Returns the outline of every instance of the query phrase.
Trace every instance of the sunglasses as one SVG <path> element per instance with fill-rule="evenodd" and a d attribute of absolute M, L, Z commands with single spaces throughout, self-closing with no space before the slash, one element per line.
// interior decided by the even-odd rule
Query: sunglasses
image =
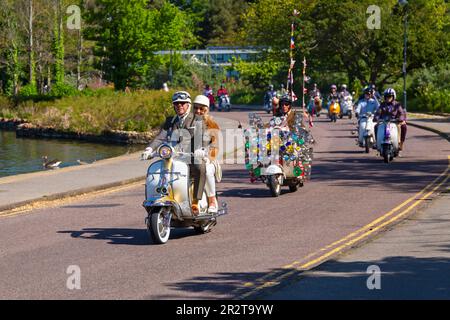
<path fill-rule="evenodd" d="M 180 105 L 184 106 L 184 105 L 188 104 L 188 102 L 184 102 L 178 101 L 177 102 L 173 102 L 173 105 L 176 106 Z"/>

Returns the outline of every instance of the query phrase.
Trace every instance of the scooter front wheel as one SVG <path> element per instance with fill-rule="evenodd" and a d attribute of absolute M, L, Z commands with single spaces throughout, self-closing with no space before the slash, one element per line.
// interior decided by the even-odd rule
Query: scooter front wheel
<path fill-rule="evenodd" d="M 274 197 L 278 197 L 280 195 L 281 191 L 281 184 L 279 180 L 279 177 L 274 175 L 271 175 L 268 182 L 270 191 L 272 196 Z"/>
<path fill-rule="evenodd" d="M 168 241 L 170 234 L 170 224 L 171 216 L 170 211 L 166 208 L 160 208 L 151 214 L 150 218 L 147 224 L 147 229 L 154 243 L 159 244 L 164 244 Z"/>
<path fill-rule="evenodd" d="M 383 158 L 385 163 L 389 163 L 392 159 L 391 158 L 390 151 L 388 147 L 383 147 L 382 154 Z"/>
<path fill-rule="evenodd" d="M 368 153 L 370 152 L 371 145 L 370 144 L 370 137 L 365 137 L 365 152 Z"/>

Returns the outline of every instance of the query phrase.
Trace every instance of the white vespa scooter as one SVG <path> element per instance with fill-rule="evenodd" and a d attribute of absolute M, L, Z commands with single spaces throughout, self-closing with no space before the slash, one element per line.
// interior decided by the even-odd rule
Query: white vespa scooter
<path fill-rule="evenodd" d="M 177 152 L 169 143 L 160 145 L 156 152 L 156 157 L 161 158 L 152 163 L 149 167 L 147 173 L 145 192 L 146 199 L 143 204 L 147 212 L 147 216 L 145 220 L 148 232 L 155 243 L 162 244 L 167 242 L 170 235 L 171 227 L 179 227 L 183 228 L 192 226 L 199 233 L 208 233 L 217 222 L 217 217 L 227 213 L 227 208 L 224 202 L 216 214 L 212 214 L 208 213 L 208 203 L 205 191 L 202 198 L 199 202 L 199 213 L 197 216 L 193 214 L 191 207 L 193 195 L 193 182 L 190 177 L 189 167 L 186 161 L 182 161 L 184 157 L 192 157 L 192 153 Z"/>
<path fill-rule="evenodd" d="M 359 117 L 359 125 L 358 140 L 359 146 L 365 148 L 365 152 L 368 153 L 375 143 L 375 131 L 374 129 L 375 125 L 373 120 L 375 116 L 371 112 L 367 112 Z"/>
<path fill-rule="evenodd" d="M 388 163 L 394 159 L 399 153 L 399 134 L 397 124 L 396 122 L 388 118 L 386 118 L 378 123 L 377 136 L 377 149 L 379 153 L 383 158 L 385 163 Z"/>
<path fill-rule="evenodd" d="M 230 98 L 229 96 L 224 94 L 219 97 L 218 110 L 219 111 L 223 111 L 223 110 L 228 112 L 231 111 L 231 105 Z"/>
<path fill-rule="evenodd" d="M 339 117 L 340 117 L 341 120 L 344 116 L 348 116 L 349 119 L 352 119 L 353 111 L 353 99 L 351 95 L 348 95 L 341 99 L 341 113 Z"/>

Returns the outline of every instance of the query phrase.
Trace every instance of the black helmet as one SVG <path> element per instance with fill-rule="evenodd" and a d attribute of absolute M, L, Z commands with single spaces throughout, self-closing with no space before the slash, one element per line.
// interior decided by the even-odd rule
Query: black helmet
<path fill-rule="evenodd" d="M 280 98 L 279 103 L 281 107 L 283 104 L 284 103 L 288 103 L 291 107 L 292 103 L 292 100 L 290 96 L 286 94 L 287 95 L 284 95 Z"/>

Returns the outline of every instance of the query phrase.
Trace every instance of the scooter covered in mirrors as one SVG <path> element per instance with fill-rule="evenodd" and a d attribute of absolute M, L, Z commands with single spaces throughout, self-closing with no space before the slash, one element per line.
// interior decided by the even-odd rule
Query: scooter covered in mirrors
<path fill-rule="evenodd" d="M 191 208 L 193 196 L 194 182 L 191 178 L 188 164 L 193 155 L 192 153 L 186 153 L 177 150 L 180 148 L 170 143 L 164 143 L 157 150 L 155 154 L 156 160 L 150 164 L 147 173 L 145 192 L 145 199 L 143 206 L 147 212 L 147 216 L 145 222 L 148 232 L 154 242 L 158 244 L 165 244 L 169 239 L 171 228 L 181 228 L 192 227 L 199 233 L 206 233 L 210 231 L 212 227 L 216 225 L 218 217 L 227 214 L 227 205 L 223 201 L 216 214 L 208 213 L 208 203 L 205 191 L 199 203 L 199 214 L 195 215 Z"/>
<path fill-rule="evenodd" d="M 391 162 L 393 159 L 399 155 L 399 136 L 398 121 L 394 120 L 389 117 L 385 117 L 385 118 L 378 122 L 377 135 L 377 149 L 379 153 L 383 158 L 384 162 L 387 163 Z"/>
<path fill-rule="evenodd" d="M 313 155 L 313 150 L 310 145 L 313 141 L 312 135 L 300 126 L 300 116 L 296 120 L 296 128 L 294 132 L 290 132 L 287 126 L 285 117 L 275 117 L 270 120 L 268 126 L 264 125 L 260 117 L 254 114 L 249 114 L 250 128 L 245 131 L 245 155 L 246 167 L 250 174 L 252 183 L 259 180 L 266 184 L 269 188 L 270 192 L 273 197 L 277 197 L 280 195 L 282 186 L 288 186 L 291 192 L 297 191 L 299 187 L 303 187 L 304 183 L 310 177 Z"/>
<path fill-rule="evenodd" d="M 358 137 L 358 145 L 363 148 L 364 148 L 366 153 L 369 153 L 371 148 L 375 145 L 376 140 L 375 137 L 375 132 L 374 115 L 370 112 L 365 113 L 359 116 Z"/>

